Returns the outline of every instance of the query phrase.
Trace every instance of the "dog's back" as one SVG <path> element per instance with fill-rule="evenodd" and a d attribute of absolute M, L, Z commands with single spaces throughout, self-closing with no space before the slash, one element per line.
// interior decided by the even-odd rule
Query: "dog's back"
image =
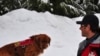
<path fill-rule="evenodd" d="M 6 45 L 0 48 L 0 56 L 8 56 L 11 55 L 9 56 L 15 55 L 11 52 L 14 52 L 14 45 L 13 44 L 10 44 Z"/>
<path fill-rule="evenodd" d="M 13 44 L 9 44 L 4 46 L 0 48 L 0 56 L 17 56 L 15 55 L 20 56 L 24 56 L 23 52 L 25 51 L 23 47 L 22 49 L 22 46 L 17 46 L 16 48 L 15 43 L 11 43 Z"/>

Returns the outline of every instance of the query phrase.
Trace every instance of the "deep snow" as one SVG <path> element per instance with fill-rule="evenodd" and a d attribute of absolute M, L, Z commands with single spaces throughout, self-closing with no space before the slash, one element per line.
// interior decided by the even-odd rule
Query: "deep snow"
<path fill-rule="evenodd" d="M 69 18 L 67 17 L 54 15 L 48 12 L 43 13 L 39 13 L 35 11 L 29 11 L 25 9 L 22 8 L 22 9 L 15 10 L 8 13 L 2 16 L 0 16 L 0 39 L 1 37 L 0 41 L 0 45 L 1 47 L 7 44 L 18 41 L 24 40 L 28 38 L 29 38 L 29 36 L 37 34 L 44 33 L 50 36 L 51 38 L 51 43 L 49 47 L 45 50 L 43 54 L 40 55 L 42 56 L 76 56 L 77 52 L 77 50 L 79 42 L 83 40 L 84 39 L 81 35 L 81 33 L 79 29 L 79 25 L 77 25 L 75 21 L 82 19 L 82 17 L 74 18 Z M 98 14 L 97 14 L 98 16 L 100 15 Z"/>

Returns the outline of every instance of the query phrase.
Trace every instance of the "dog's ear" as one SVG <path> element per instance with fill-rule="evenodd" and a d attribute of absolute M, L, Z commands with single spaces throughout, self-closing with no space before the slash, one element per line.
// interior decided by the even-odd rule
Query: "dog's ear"
<path fill-rule="evenodd" d="M 45 34 L 39 34 L 36 38 L 36 42 L 37 42 L 40 48 L 44 49 L 49 46 L 47 45 L 50 45 L 50 42 L 51 40 L 49 36 Z"/>
<path fill-rule="evenodd" d="M 30 36 L 30 39 L 34 41 L 39 45 L 39 41 L 40 41 L 39 37 L 39 33 L 38 35 L 34 35 Z"/>
<path fill-rule="evenodd" d="M 40 45 L 41 40 L 39 35 L 37 35 L 34 37 L 34 41 L 39 45 Z"/>
<path fill-rule="evenodd" d="M 30 39 L 33 40 L 37 37 L 37 35 L 34 35 L 30 36 Z"/>
<path fill-rule="evenodd" d="M 32 36 L 31 35 L 31 39 L 33 39 L 33 42 L 34 40 L 41 49 L 45 49 L 49 44 L 50 46 L 50 42 L 51 40 L 49 36 L 45 34 L 40 34 Z"/>

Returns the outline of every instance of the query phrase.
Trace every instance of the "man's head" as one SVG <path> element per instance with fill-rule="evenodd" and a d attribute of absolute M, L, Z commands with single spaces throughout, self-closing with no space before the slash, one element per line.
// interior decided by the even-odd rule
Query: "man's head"
<path fill-rule="evenodd" d="M 95 15 L 91 14 L 90 15 L 86 15 L 84 16 L 82 21 L 77 21 L 76 23 L 81 25 L 80 30 L 82 31 L 82 35 L 85 36 L 86 33 L 87 35 L 89 31 L 94 32 L 94 33 L 98 31 L 99 27 L 99 21 L 97 17 Z"/>

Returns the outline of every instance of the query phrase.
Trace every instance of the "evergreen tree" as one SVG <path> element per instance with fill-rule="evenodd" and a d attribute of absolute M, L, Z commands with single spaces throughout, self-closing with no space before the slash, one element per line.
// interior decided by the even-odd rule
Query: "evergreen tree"
<path fill-rule="evenodd" d="M 23 8 L 30 10 L 35 10 L 39 12 L 43 12 L 48 11 L 54 14 L 65 16 L 69 17 L 73 18 L 71 17 L 76 17 L 87 14 L 96 13 L 100 13 L 100 6 L 99 2 L 98 4 L 99 0 L 48 0 L 48 2 L 46 3 L 41 0 L 0 0 L 0 15 L 2 15 L 8 12 L 16 9 Z"/>

